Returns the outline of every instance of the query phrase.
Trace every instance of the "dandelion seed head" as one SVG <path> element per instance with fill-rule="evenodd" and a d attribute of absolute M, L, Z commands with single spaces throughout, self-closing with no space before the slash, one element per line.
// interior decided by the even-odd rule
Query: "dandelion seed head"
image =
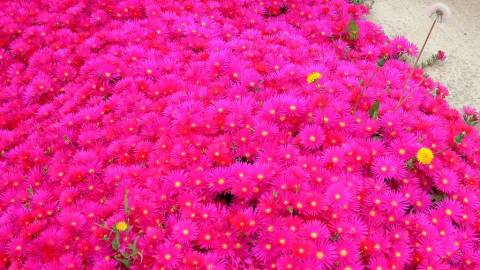
<path fill-rule="evenodd" d="M 449 19 L 451 15 L 451 10 L 446 4 L 439 2 L 431 5 L 429 9 L 429 16 L 433 18 L 439 18 L 440 22 L 443 22 Z"/>

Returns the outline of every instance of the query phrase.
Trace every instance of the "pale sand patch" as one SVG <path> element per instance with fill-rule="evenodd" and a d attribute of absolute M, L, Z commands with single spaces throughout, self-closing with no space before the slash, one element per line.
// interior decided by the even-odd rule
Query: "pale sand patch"
<path fill-rule="evenodd" d="M 447 56 L 446 62 L 433 67 L 427 68 L 427 72 L 434 80 L 438 80 L 449 88 L 450 95 L 447 99 L 451 105 L 458 108 L 468 105 L 480 109 L 480 0 L 446 0 L 442 2 L 448 5 L 452 11 L 452 15 L 449 20 L 436 27 L 426 48 L 422 59 L 426 59 L 439 50 L 445 51 Z M 428 15 L 429 5 L 440 1 L 427 0 L 376 0 L 368 19 L 382 26 L 387 35 L 391 37 L 403 35 L 420 48 L 431 25 L 432 20 Z"/>

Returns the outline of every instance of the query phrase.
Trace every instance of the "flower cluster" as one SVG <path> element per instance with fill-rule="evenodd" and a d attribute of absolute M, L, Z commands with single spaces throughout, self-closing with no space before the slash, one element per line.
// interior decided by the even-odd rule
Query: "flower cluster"
<path fill-rule="evenodd" d="M 480 137 L 474 126 L 479 114 L 469 107 L 463 115 L 448 106 L 446 88 L 404 62 L 403 58 L 417 54 L 417 48 L 402 37 L 389 40 L 378 26 L 364 19 L 369 7 L 344 0 L 299 1 L 149 0 L 90 1 L 82 0 L 28 1 L 6 0 L 0 2 L 0 212 L 0 269 L 205 269 L 209 270 L 238 269 L 343 269 L 480 269 L 480 216 L 479 187 Z"/>

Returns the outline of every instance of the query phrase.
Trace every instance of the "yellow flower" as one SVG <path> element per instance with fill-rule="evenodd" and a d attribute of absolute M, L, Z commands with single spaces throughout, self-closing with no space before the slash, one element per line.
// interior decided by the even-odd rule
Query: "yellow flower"
<path fill-rule="evenodd" d="M 419 163 L 426 165 L 432 164 L 431 163 L 434 157 L 434 155 L 431 149 L 423 147 L 418 150 L 417 153 L 416 157 Z"/>
<path fill-rule="evenodd" d="M 127 230 L 128 226 L 128 225 L 125 221 L 121 221 L 117 223 L 116 223 L 115 227 L 117 231 L 122 232 L 126 230 Z"/>
<path fill-rule="evenodd" d="M 310 73 L 307 77 L 307 82 L 309 83 L 313 83 L 322 78 L 322 74 L 319 72 L 314 72 Z"/>

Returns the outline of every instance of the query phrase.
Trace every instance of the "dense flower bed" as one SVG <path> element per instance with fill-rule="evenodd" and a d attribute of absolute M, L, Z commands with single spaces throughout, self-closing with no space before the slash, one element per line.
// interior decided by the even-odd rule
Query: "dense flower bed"
<path fill-rule="evenodd" d="M 0 5 L 0 268 L 11 269 L 252 269 L 375 269 L 480 269 L 479 181 L 480 138 L 473 126 L 479 115 L 468 107 L 462 114 L 446 104 L 447 89 L 405 63 L 404 59 L 417 54 L 417 48 L 402 37 L 389 40 L 378 26 L 363 19 L 369 8 L 343 0 L 301 1 L 148 0 L 102 1 L 68 0 L 23 1 L 5 0 Z"/>

